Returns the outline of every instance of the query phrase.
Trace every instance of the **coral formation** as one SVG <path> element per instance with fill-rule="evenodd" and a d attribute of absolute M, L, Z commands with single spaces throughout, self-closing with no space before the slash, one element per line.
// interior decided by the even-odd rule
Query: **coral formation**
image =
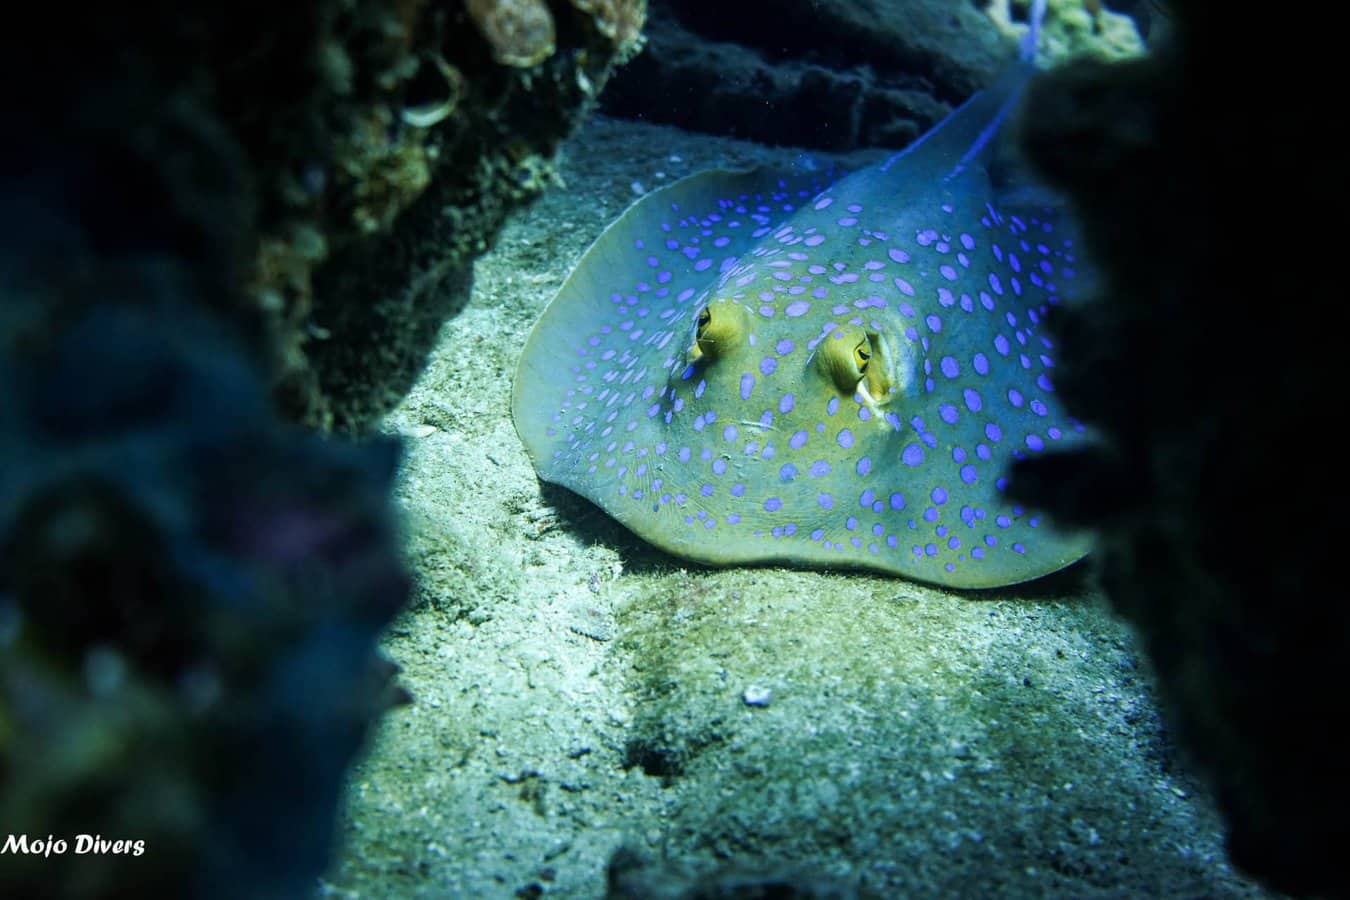
<path fill-rule="evenodd" d="M 636 51 L 646 17 L 646 0 L 570 0 L 575 8 L 593 16 L 597 29 L 619 47 Z"/>
<path fill-rule="evenodd" d="M 540 63 L 555 51 L 555 34 L 553 18 L 543 0 L 466 0 L 465 5 L 471 18 L 491 47 L 494 59 L 504 66 L 529 67 Z"/>
<path fill-rule="evenodd" d="M 1139 56 L 1145 50 L 1135 17 L 1107 9 L 1099 0 L 1049 0 L 1037 53 L 1037 62 L 1043 66 L 1079 58 L 1093 58 L 1103 60 L 1125 59 Z M 1030 0 L 992 0 L 987 7 L 988 14 L 1002 32 L 1019 39 L 1025 32 Z"/>
<path fill-rule="evenodd" d="M 35 161 L 53 168 L 77 146 L 86 147 L 85 175 L 151 209 L 174 208 L 181 243 L 227 250 L 248 290 L 220 298 L 216 310 L 251 330 L 251 351 L 264 363 L 273 394 L 289 418 L 321 427 L 360 430 L 402 393 L 416 373 L 437 325 L 461 304 L 470 262 L 490 244 L 506 213 L 552 183 L 551 156 L 620 61 L 635 49 L 646 10 L 642 0 L 548 5 L 540 1 L 428 3 L 424 0 L 311 0 L 289 5 L 215 0 L 189 9 L 161 0 L 129 8 L 95 7 L 67 21 L 48 8 L 4 61 L 7 83 L 27 85 L 11 125 L 14 132 L 54 139 Z"/>
<path fill-rule="evenodd" d="M 506 214 L 554 182 L 552 158 L 558 144 L 593 103 L 615 66 L 635 50 L 646 11 L 642 0 L 550 7 L 542 2 L 476 1 L 423 10 L 411 26 L 407 55 L 383 62 L 358 119 L 341 134 L 333 167 L 339 182 L 335 193 L 324 200 L 323 216 L 333 253 L 315 272 L 304 372 L 280 386 L 286 407 L 297 418 L 327 427 L 360 431 L 401 397 L 418 373 L 442 321 L 465 302 L 471 261 L 491 243 Z"/>

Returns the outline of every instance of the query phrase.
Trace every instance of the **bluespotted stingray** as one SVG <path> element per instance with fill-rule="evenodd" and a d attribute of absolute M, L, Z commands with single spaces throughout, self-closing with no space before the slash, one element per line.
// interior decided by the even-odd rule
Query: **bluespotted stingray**
<path fill-rule="evenodd" d="M 1081 444 L 1087 436 L 1057 401 L 1051 377 L 1056 346 L 1041 326 L 1047 311 L 1067 296 L 1076 279 L 1073 236 L 1058 208 L 1037 191 L 1002 189 L 990 174 L 1002 125 L 1033 68 L 1024 61 L 902 153 L 835 180 L 829 172 L 705 171 L 643 197 L 605 231 L 583 257 L 535 326 L 523 351 L 512 394 L 514 424 L 541 478 L 582 494 L 651 543 L 680 556 L 712 564 L 767 562 L 873 569 L 939 585 L 974 588 L 1014 584 L 1058 570 L 1087 553 L 1087 537 L 1063 533 L 1004 495 L 1011 460 Z"/>

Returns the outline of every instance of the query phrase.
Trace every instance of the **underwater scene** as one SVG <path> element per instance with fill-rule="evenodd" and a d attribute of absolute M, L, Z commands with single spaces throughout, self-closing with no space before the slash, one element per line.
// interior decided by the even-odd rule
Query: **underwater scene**
<path fill-rule="evenodd" d="M 1325 583 L 1337 570 L 1334 417 L 1341 329 L 1320 324 L 1317 305 L 1345 293 L 1302 206 L 1329 195 L 1341 154 L 1306 99 L 1332 30 L 1297 16 L 1241 13 L 1183 0 L 237 0 L 151 1 L 128 8 L 33 9 L 34 23 L 10 31 L 0 70 L 13 98 L 0 170 L 0 898 L 654 898 L 1254 898 L 1350 896 L 1339 825 L 1350 802 L 1340 742 L 1350 609 Z"/>

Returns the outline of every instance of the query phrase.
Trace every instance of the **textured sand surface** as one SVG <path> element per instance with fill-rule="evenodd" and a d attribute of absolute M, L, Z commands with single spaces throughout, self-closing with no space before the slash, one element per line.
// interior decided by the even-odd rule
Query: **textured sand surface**
<path fill-rule="evenodd" d="M 340 859 L 324 885 L 324 895 L 344 897 L 603 897 L 608 860 L 623 845 L 647 861 L 645 895 L 674 896 L 686 879 L 712 876 L 813 878 L 847 896 L 1263 896 L 1224 864 L 1219 820 L 1166 735 L 1150 678 L 1129 631 L 1103 609 L 1086 565 L 1021 588 L 961 595 L 889 578 L 768 568 L 709 569 L 684 563 L 644 545 L 585 501 L 537 481 L 509 420 L 511 379 L 528 329 L 587 246 L 638 194 L 707 166 L 791 160 L 797 153 L 597 118 L 565 149 L 562 186 L 517 216 L 476 268 L 473 300 L 445 329 L 429 367 L 386 427 L 407 436 L 408 454 L 399 492 L 421 595 L 385 641 L 417 701 L 387 717 L 369 757 L 353 774 Z"/>

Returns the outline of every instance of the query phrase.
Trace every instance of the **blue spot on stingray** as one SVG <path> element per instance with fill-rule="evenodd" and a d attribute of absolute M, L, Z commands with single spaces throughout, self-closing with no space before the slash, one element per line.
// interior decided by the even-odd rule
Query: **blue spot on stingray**
<path fill-rule="evenodd" d="M 1013 78 L 977 96 L 916 148 L 830 185 L 829 176 L 704 173 L 647 196 L 603 235 L 530 334 L 516 381 L 512 418 L 542 479 L 563 484 L 615 511 L 639 534 L 670 550 L 721 563 L 770 559 L 858 564 L 951 585 L 990 586 L 1024 580 L 1063 564 L 1084 546 L 1018 514 L 1002 493 L 1008 462 L 1045 449 L 1049 440 L 1077 447 L 1082 428 L 1052 400 L 1050 341 L 1039 333 L 1043 311 L 1059 301 L 1053 281 L 1071 278 L 1071 253 L 1022 240 L 1020 232 L 1050 226 L 1051 209 L 1024 223 L 1000 207 L 983 174 Z M 880 334 L 890 352 L 874 359 L 898 389 L 873 403 L 855 395 L 856 430 L 826 425 L 846 404 L 822 368 L 810 365 L 825 338 L 849 327 Z M 741 344 L 692 364 L 685 355 L 693 316 L 707 296 L 737 303 Z M 1007 554 L 982 539 L 994 523 L 1018 537 L 1039 525 L 1038 540 Z M 761 521 L 740 530 L 748 505 L 777 520 L 783 510 L 809 509 L 815 522 Z M 979 226 L 1013 232 L 996 250 Z M 636 499 L 645 488 L 655 503 L 620 506 L 620 493 Z M 924 248 L 916 261 L 887 232 Z M 930 497 L 911 520 L 905 497 Z M 834 502 L 845 496 L 859 499 L 852 518 Z M 981 523 L 969 538 L 949 533 Z M 813 427 L 822 439 L 805 455 Z M 915 532 L 909 544 L 897 538 L 906 526 Z M 722 482 L 733 466 L 743 482 Z M 690 468 L 695 453 L 708 468 Z M 924 220 L 934 227 L 903 227 Z"/>

